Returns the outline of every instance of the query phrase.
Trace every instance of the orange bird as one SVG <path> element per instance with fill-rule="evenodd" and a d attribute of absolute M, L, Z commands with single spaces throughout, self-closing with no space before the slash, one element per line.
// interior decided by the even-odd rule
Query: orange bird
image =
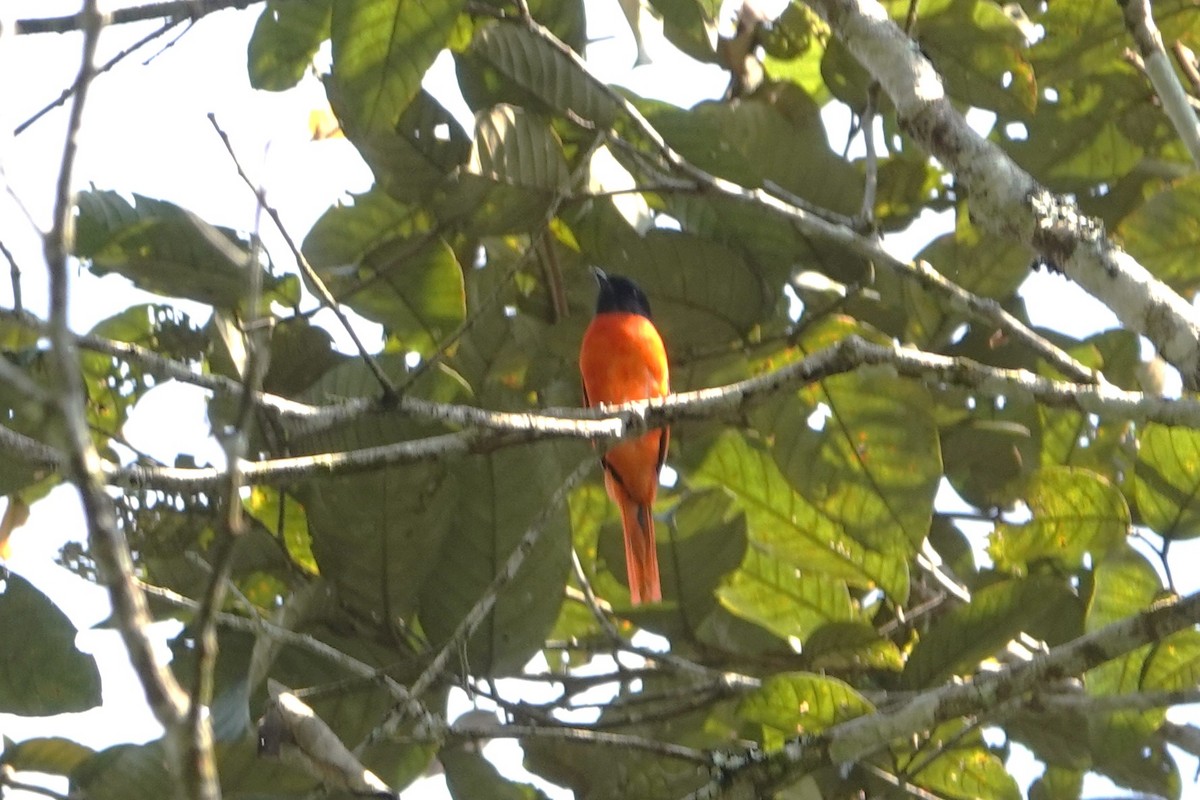
<path fill-rule="evenodd" d="M 602 404 L 614 405 L 636 400 L 665 396 L 669 393 L 667 357 L 662 339 L 652 322 L 649 302 L 644 292 L 630 279 L 593 269 L 599 286 L 596 314 L 582 338 L 580 362 L 585 404 L 590 407 Z M 661 591 L 653 521 L 651 513 L 668 444 L 669 430 L 664 427 L 615 445 L 602 456 L 607 494 L 618 505 L 622 520 L 629 587 L 633 604 L 661 601 Z"/>

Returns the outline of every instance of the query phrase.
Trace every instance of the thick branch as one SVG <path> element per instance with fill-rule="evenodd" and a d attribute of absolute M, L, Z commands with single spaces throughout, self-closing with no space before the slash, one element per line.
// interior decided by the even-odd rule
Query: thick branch
<path fill-rule="evenodd" d="M 1101 223 L 1082 214 L 1072 201 L 1041 186 L 996 145 L 975 133 L 948 99 L 936 69 L 875 0 L 807 0 L 827 21 L 855 58 L 878 80 L 893 102 L 901 127 L 970 189 L 972 218 L 999 234 L 1030 247 L 1110 308 L 1125 327 L 1147 336 L 1167 361 L 1178 368 L 1188 388 L 1200 387 L 1200 313 L 1107 238 Z"/>
<path fill-rule="evenodd" d="M 1200 427 L 1200 401 L 1190 397 L 1172 399 L 1121 390 L 1110 385 L 1086 385 L 1054 380 L 1025 371 L 1002 369 L 892 344 L 874 344 L 853 335 L 803 359 L 773 371 L 731 384 L 600 409 L 550 409 L 537 413 L 511 413 L 402 397 L 400 412 L 465 427 L 463 431 L 356 450 L 243 463 L 241 470 L 246 485 L 281 485 L 315 477 L 363 471 L 384 466 L 439 460 L 547 439 L 586 439 L 612 441 L 642 433 L 648 428 L 685 420 L 711 419 L 730 415 L 775 393 L 867 366 L 888 365 L 899 374 L 935 387 L 958 386 L 988 398 L 1024 393 L 1046 406 L 1075 410 L 1109 419 L 1149 420 L 1164 424 Z M 147 488 L 191 493 L 217 490 L 222 484 L 224 471 L 216 468 L 177 468 L 136 465 L 125 467 L 105 463 L 104 474 L 110 485 L 128 489 Z M 37 463 L 46 446 L 9 430 L 1 435 L 27 458 Z M 46 465 L 62 466 L 62 457 L 57 457 Z"/>

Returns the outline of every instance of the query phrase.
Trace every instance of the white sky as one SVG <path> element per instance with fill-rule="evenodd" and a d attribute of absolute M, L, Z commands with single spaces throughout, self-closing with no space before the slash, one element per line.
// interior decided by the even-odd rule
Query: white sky
<path fill-rule="evenodd" d="M 206 17 L 169 49 L 159 52 L 174 32 L 130 58 L 92 85 L 77 168 L 77 183 L 170 200 L 191 209 L 210 222 L 248 231 L 254 224 L 254 197 L 242 184 L 205 115 L 214 111 L 251 175 L 261 181 L 297 241 L 339 196 L 368 189 L 372 177 L 346 141 L 309 142 L 308 112 L 325 104 L 319 83 L 311 78 L 291 93 L 275 94 L 251 91 L 246 79 L 245 46 L 261 6 L 243 12 L 227 11 Z M 80 629 L 79 646 L 97 655 L 104 678 L 104 706 L 69 719 L 30 720 L 0 714 L 0 733 L 18 740 L 65 733 L 92 747 L 153 738 L 159 733 L 114 633 L 86 630 L 108 616 L 106 593 L 52 563 L 62 545 L 85 534 L 74 490 L 62 487 L 34 507 L 29 522 L 13 536 L 10 569 L 30 579 L 64 609 Z M 42 229 L 48 227 L 66 114 L 57 108 L 14 141 L 9 132 L 73 82 L 78 66 L 79 35 L 40 35 L 0 38 L 0 164 L 7 184 Z M 722 93 L 727 77 L 717 68 L 691 62 L 649 31 L 647 46 L 655 63 L 632 72 L 634 45 L 615 1 L 589 0 L 590 62 L 601 78 L 685 107 Z M 169 383 L 145 396 L 125 430 L 132 443 L 168 463 L 179 453 L 193 453 L 202 461 L 219 461 L 219 449 L 204 433 L 209 429 L 199 391 Z M 1102 305 L 1062 278 L 1036 272 L 1024 293 L 1032 320 L 1079 336 L 1116 323 Z M 0 193 L 0 236 L 21 265 L 25 307 L 41 315 L 46 311 L 44 267 L 39 236 L 9 195 Z M 80 332 L 142 297 L 160 303 L 162 298 L 142 294 L 114 275 L 100 280 L 83 271 L 75 276 L 71 320 Z M 0 0 L 0 20 L 75 13 L 79 0 Z M 931 237 L 952 227 L 948 215 L 924 219 L 916 229 L 889 242 L 898 255 L 911 256 Z M 151 22 L 108 30 L 101 41 L 100 62 L 157 27 Z M 528 780 L 514 741 L 489 744 L 486 752 L 505 775 Z M 420 781 L 404 792 L 404 798 L 448 798 L 440 777 Z M 441 61 L 430 76 L 439 97 L 454 80 L 448 58 Z M 835 111 L 826 117 L 836 147 L 843 143 L 849 116 Z M 263 227 L 264 242 L 280 264 L 287 264 L 287 251 L 273 231 Z M 1038 773 L 1025 755 L 1012 768 L 1024 784 Z M 0 305 L 12 307 L 11 285 L 0 273 Z M 1196 583 L 1178 553 L 1176 578 Z M 1195 759 L 1182 762 L 1186 793 Z M 454 715 L 470 707 L 460 694 L 452 705 Z M 554 797 L 570 797 L 569 793 L 543 786 Z M 182 304 L 203 319 L 202 307 Z M 140 62 L 158 53 L 148 68 Z"/>

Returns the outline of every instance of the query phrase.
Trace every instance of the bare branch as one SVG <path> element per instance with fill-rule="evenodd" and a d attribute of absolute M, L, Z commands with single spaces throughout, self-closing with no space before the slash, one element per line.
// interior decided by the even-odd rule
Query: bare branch
<path fill-rule="evenodd" d="M 130 46 L 122 50 L 111 58 L 96 70 L 97 75 L 102 74 L 110 70 L 127 57 L 149 43 L 164 35 L 183 21 L 182 19 L 175 19 L 168 22 L 158 29 L 148 34 Z M 13 132 L 14 137 L 21 134 L 45 115 L 55 108 L 61 106 L 77 91 L 79 85 L 78 80 L 61 93 L 59 97 L 52 101 L 16 127 Z M 20 311 L 20 303 L 15 305 Z"/>
<path fill-rule="evenodd" d="M 296 632 L 256 616 L 250 618 L 219 611 L 212 617 L 223 627 L 265 636 L 275 642 L 308 651 L 330 662 L 357 678 L 378 683 L 385 687 L 395 700 L 406 707 L 410 716 L 418 720 L 423 729 L 436 735 L 446 727 L 439 717 L 432 714 L 400 684 L 380 670 L 365 663 L 310 635 Z M 175 606 L 198 612 L 202 605 L 197 601 L 179 594 L 169 589 L 138 582 L 146 593 Z"/>
<path fill-rule="evenodd" d="M 210 800 L 220 797 L 212 751 L 211 729 L 206 715 L 201 729 L 194 738 L 186 724 L 187 698 L 165 663 L 156 656 L 148 631 L 151 620 L 144 597 L 135 582 L 128 544 L 117 524 L 114 506 L 105 489 L 100 459 L 91 438 L 85 411 L 86 394 L 79 368 L 75 339 L 68 326 L 68 256 L 72 248 L 75 196 L 71 185 L 84 107 L 94 72 L 94 59 L 99 36 L 106 22 L 95 0 L 87 0 L 80 15 L 84 28 L 83 52 L 75 96 L 70 108 L 66 139 L 56 190 L 53 225 L 44 242 L 50 289 L 49 337 L 52 376 L 57 386 L 55 404 L 65 427 L 68 452 L 65 462 L 66 472 L 81 494 L 92 551 L 96 558 L 102 583 L 106 583 L 118 626 L 153 713 L 165 729 L 169 765 L 183 794 L 190 798 Z"/>
<path fill-rule="evenodd" d="M 1118 621 L 1055 648 L 1024 663 L 978 676 L 972 681 L 923 692 L 898 707 L 851 719 L 819 734 L 798 737 L 768 754 L 756 749 L 739 755 L 717 756 L 714 780 L 690 796 L 688 800 L 711 800 L 738 789 L 768 793 L 821 765 L 856 763 L 896 741 L 931 729 L 943 721 L 987 712 L 1054 681 L 1085 672 L 1147 644 L 1161 641 L 1171 634 L 1200 623 L 1200 592 Z"/>
<path fill-rule="evenodd" d="M 536 21 L 528 21 L 528 27 L 591 78 L 596 88 L 607 95 L 633 122 L 641 134 L 653 144 L 659 157 L 674 170 L 710 190 L 737 201 L 747 203 L 789 220 L 801 232 L 843 246 L 847 251 L 914 279 L 922 286 L 947 296 L 956 309 L 994 324 L 1028 347 L 1069 378 L 1083 382 L 1093 382 L 1099 379 L 1096 374 L 1004 310 L 993 300 L 981 298 L 960 287 L 924 262 L 907 262 L 893 256 L 877 238 L 864 236 L 855 231 L 852 224 L 829 219 L 824 215 L 792 204 L 765 190 L 748 188 L 708 173 L 694 166 L 668 145 L 663 137 L 628 99 L 595 77 L 577 53 Z M 644 159 L 646 155 L 620 137 L 610 134 L 609 141 Z M 911 51 L 911 43 L 899 29 L 894 29 Z M 1197 330 L 1197 358 L 1200 359 L 1200 326 Z"/>
<path fill-rule="evenodd" d="M 706 751 L 669 742 L 650 739 L 635 735 L 563 726 L 504 724 L 490 725 L 452 726 L 451 737 L 472 740 L 482 740 L 500 738 L 532 739 L 536 738 L 575 742 L 587 745 L 597 745 L 636 750 L 707 766 L 711 766 L 711 759 Z"/>
<path fill-rule="evenodd" d="M 553 517 L 562 509 L 571 490 L 582 481 L 595 466 L 594 459 L 588 458 L 563 482 L 526 531 L 479 599 L 463 619 L 435 657 L 410 687 L 410 694 L 418 699 L 441 678 L 450 660 L 470 638 L 494 607 L 500 591 L 512 581 Z M 384 721 L 371 732 L 364 745 L 379 741 L 392 734 L 406 717 L 407 710 L 402 706 L 393 709 Z"/>
<path fill-rule="evenodd" d="M 108 24 L 123 24 L 155 19 L 168 19 L 177 21 L 197 19 L 211 13 L 227 9 L 244 9 L 263 0 L 167 0 L 169 1 L 117 9 L 111 13 Z M 16 24 L 16 34 L 62 33 L 85 30 L 87 18 L 86 11 L 67 16 L 18 20 Z"/>
<path fill-rule="evenodd" d="M 390 406 L 397 398 L 397 389 L 376 360 L 366 349 L 339 303 L 330 291 L 321 277 L 311 265 L 285 227 L 277 210 L 266 202 L 264 190 L 253 183 L 243 168 L 226 133 L 219 125 L 214 114 L 209 112 L 208 119 L 223 143 L 241 178 L 255 194 L 260 209 L 267 212 L 291 251 L 305 279 L 316 293 L 324 306 L 331 310 L 353 342 L 361 358 L 381 385 L 384 403 Z"/>
<path fill-rule="evenodd" d="M 972 217 L 1004 237 L 1024 243 L 1110 308 L 1127 328 L 1147 336 L 1164 358 L 1180 370 L 1187 388 L 1200 387 L 1200 312 L 1107 238 L 1101 223 L 1082 214 L 1071 200 L 1043 188 L 995 144 L 976 134 L 946 96 L 939 74 L 876 0 L 808 0 L 860 63 L 877 79 L 894 104 L 901 127 L 970 189 Z"/>
<path fill-rule="evenodd" d="M 1123 3 L 1125 25 L 1136 45 L 1147 75 L 1163 105 L 1164 110 L 1171 121 L 1196 166 L 1200 167 L 1200 120 L 1190 104 L 1188 96 L 1177 76 L 1168 57 L 1159 31 L 1153 19 L 1149 0 L 1129 0 Z"/>
<path fill-rule="evenodd" d="M 57 792 L 45 787 L 16 780 L 12 775 L 12 772 L 8 765 L 0 766 L 0 788 L 9 788 L 17 792 L 26 792 L 39 795 L 56 800 L 72 800 L 71 796 Z M 5 794 L 0 791 L 0 795 Z"/>
<path fill-rule="evenodd" d="M 1170 425 L 1200 426 L 1200 401 L 1188 396 L 1174 399 L 1124 391 L 1108 385 L 1094 386 L 1053 380 L 1024 371 L 1000 369 L 902 346 L 874 344 L 852 336 L 792 364 L 736 383 L 608 408 L 590 409 L 549 409 L 539 413 L 509 413 L 401 397 L 400 412 L 469 428 L 458 432 L 356 450 L 243 463 L 241 470 L 247 485 L 280 485 L 323 475 L 344 474 L 385 466 L 461 456 L 546 439 L 578 438 L 609 441 L 637 435 L 648 428 L 683 420 L 711 419 L 736 412 L 778 391 L 867 366 L 888 364 L 900 374 L 936 386 L 959 386 L 988 397 L 1001 397 L 1018 391 L 1049 407 L 1066 408 L 1111 419 L 1150 420 Z M 213 491 L 221 486 L 224 471 L 216 468 L 180 468 L 102 463 L 100 467 L 110 485 L 126 488 L 149 488 L 187 492 Z M 44 445 L 10 430 L 4 437 L 31 455 L 50 455 Z M 52 467 L 62 463 L 58 457 L 43 462 Z"/>
<path fill-rule="evenodd" d="M 18 312 L 23 311 L 23 302 L 21 280 L 21 272 L 18 263 L 8 247 L 4 245 L 3 241 L 0 241 L 0 251 L 9 263 L 14 309 Z"/>

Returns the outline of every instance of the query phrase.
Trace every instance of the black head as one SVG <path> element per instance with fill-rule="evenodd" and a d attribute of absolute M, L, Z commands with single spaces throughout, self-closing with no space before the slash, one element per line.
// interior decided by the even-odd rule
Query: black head
<path fill-rule="evenodd" d="M 608 312 L 621 312 L 637 314 L 651 319 L 651 310 L 647 296 L 639 286 L 627 277 L 616 275 L 609 275 L 594 267 L 592 271 L 598 283 L 599 291 L 596 307 L 596 314 Z"/>

